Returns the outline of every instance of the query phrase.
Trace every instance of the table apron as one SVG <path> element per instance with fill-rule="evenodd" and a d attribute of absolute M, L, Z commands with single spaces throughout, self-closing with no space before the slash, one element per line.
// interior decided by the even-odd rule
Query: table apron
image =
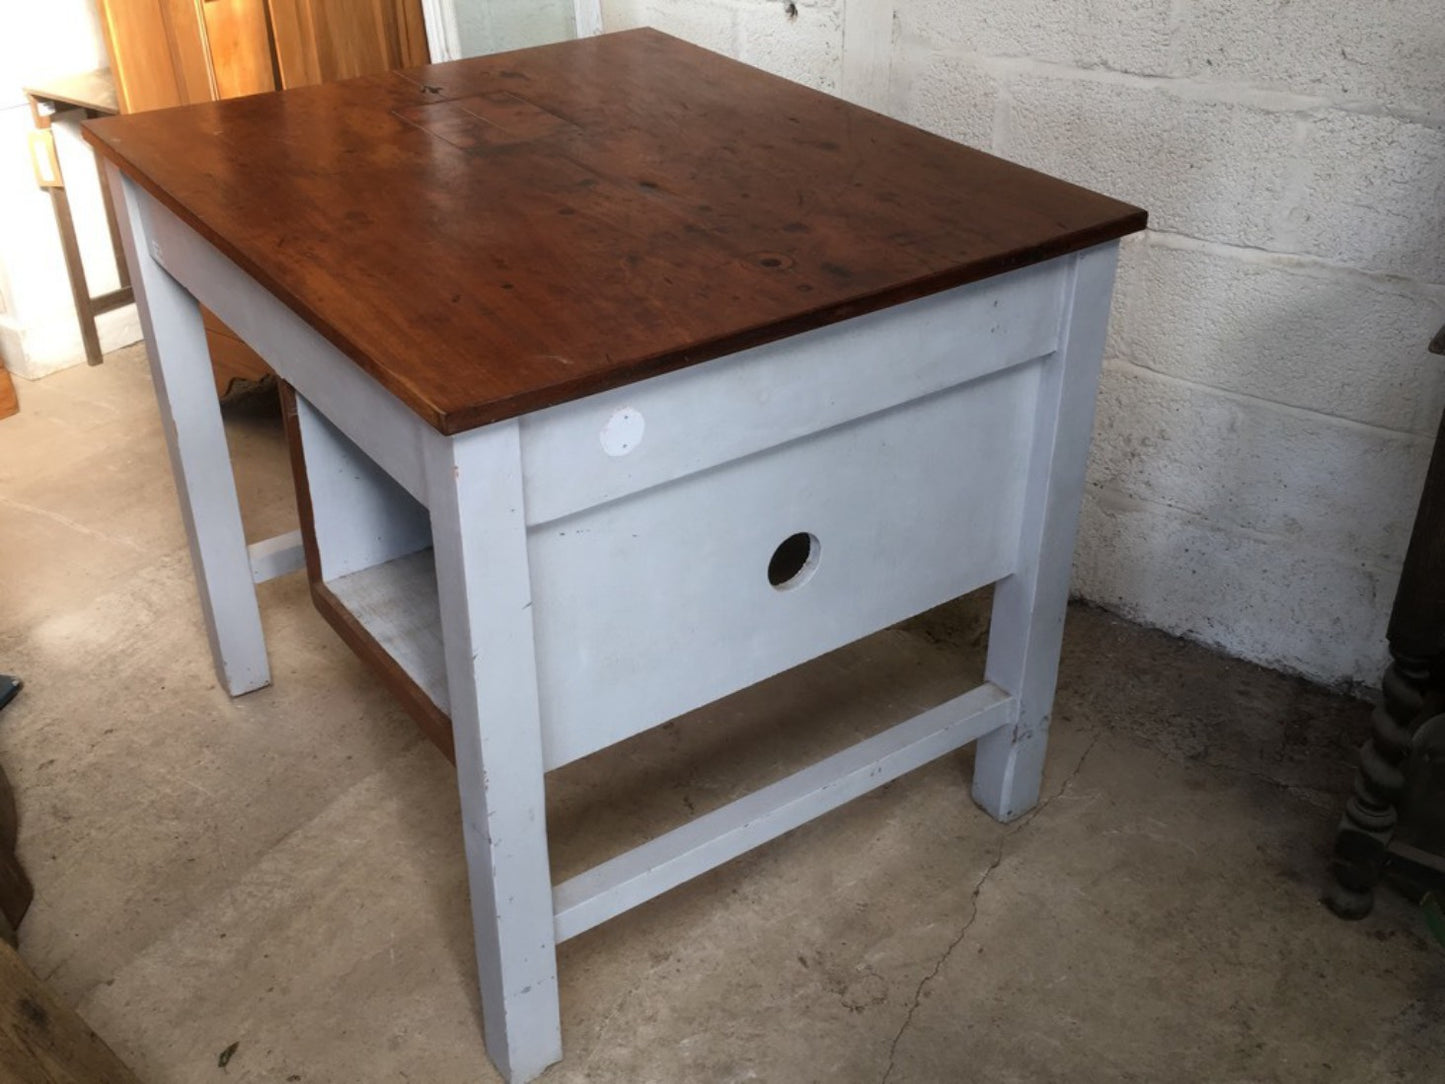
<path fill-rule="evenodd" d="M 523 416 L 521 432 L 528 525 L 535 526 L 869 416 L 1057 351 L 1072 258 L 1063 257 Z"/>
<path fill-rule="evenodd" d="M 1052 359 L 1041 359 L 528 529 L 528 547 L 546 762 L 555 768 L 958 596 L 1006 577 L 1016 566 L 1040 372 Z M 797 536 L 791 566 L 784 541 Z"/>
<path fill-rule="evenodd" d="M 419 502 L 428 500 L 423 451 L 426 441 L 444 439 L 326 338 L 154 198 L 136 186 L 141 212 L 146 218 L 151 257 L 201 303 L 214 312 L 283 379 L 291 384 Z"/>

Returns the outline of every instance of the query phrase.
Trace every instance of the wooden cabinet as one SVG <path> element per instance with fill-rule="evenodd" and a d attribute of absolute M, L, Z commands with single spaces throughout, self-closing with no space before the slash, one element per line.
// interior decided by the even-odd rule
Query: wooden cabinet
<path fill-rule="evenodd" d="M 278 89 L 266 11 L 266 0 L 205 0 L 200 5 L 205 20 L 201 27 L 204 51 L 209 58 L 211 90 L 213 96 L 225 98 Z"/>
<path fill-rule="evenodd" d="M 427 63 L 429 59 L 420 0 L 102 0 L 99 5 L 121 112 L 132 113 L 299 86 Z M 206 324 L 218 392 L 224 396 L 236 380 L 257 381 L 270 372 L 264 361 L 208 311 Z"/>
<path fill-rule="evenodd" d="M 200 6 L 195 0 L 101 0 L 100 13 L 121 112 L 131 113 L 208 100 L 214 97 L 201 36 Z"/>
<path fill-rule="evenodd" d="M 428 55 L 423 18 L 419 0 L 268 0 L 275 38 L 277 63 L 282 86 L 288 87 L 338 80 L 381 70 L 427 63 Z"/>
<path fill-rule="evenodd" d="M 429 60 L 420 0 L 100 0 L 101 15 L 122 112 L 135 112 L 310 84 L 425 63 Z"/>

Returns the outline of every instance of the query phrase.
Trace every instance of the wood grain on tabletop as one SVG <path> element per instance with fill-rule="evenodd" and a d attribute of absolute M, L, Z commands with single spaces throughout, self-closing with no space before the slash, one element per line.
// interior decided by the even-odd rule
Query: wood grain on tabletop
<path fill-rule="evenodd" d="M 931 135 L 648 29 L 273 94 L 89 123 L 87 137 L 108 157 L 227 254 L 435 427 L 450 434 L 1120 237 L 1143 228 L 1146 214 L 1136 208 Z"/>

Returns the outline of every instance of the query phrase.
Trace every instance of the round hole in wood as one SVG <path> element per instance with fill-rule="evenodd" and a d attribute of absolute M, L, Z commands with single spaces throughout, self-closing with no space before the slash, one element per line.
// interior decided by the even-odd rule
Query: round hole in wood
<path fill-rule="evenodd" d="M 810 578 L 817 566 L 820 550 L 819 539 L 810 533 L 800 532 L 787 537 L 775 550 L 768 565 L 768 581 L 775 589 L 786 590 L 799 586 Z"/>

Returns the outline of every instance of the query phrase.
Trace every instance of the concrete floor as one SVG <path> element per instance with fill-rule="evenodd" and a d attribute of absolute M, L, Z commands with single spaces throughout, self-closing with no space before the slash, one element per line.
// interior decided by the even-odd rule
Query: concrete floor
<path fill-rule="evenodd" d="M 968 801 L 969 755 L 951 756 L 560 948 L 565 1060 L 544 1078 L 555 1082 L 1314 1081 L 1440 1080 L 1445 1034 L 1445 960 L 1410 907 L 1388 895 L 1366 923 L 1340 924 L 1318 904 L 1323 866 L 1366 716 L 1360 704 L 1079 607 L 1070 616 L 1043 803 L 1027 818 L 1005 828 Z M 21 932 L 23 956 L 147 1081 L 494 1081 L 480 1037 L 452 770 L 317 616 L 297 575 L 261 589 L 275 686 L 232 702 L 211 672 L 142 353 L 135 349 L 20 389 L 23 413 L 0 424 L 0 669 L 24 675 L 28 688 L 0 717 L 0 755 L 22 802 L 21 852 L 38 892 Z M 555 872 L 560 878 L 976 682 L 986 627 L 981 599 L 949 606 L 552 775 L 548 788 Z M 229 413 L 249 529 L 259 537 L 292 527 L 294 515 L 278 420 L 255 404 Z M 224 1072 L 217 1055 L 240 1043 Z"/>

